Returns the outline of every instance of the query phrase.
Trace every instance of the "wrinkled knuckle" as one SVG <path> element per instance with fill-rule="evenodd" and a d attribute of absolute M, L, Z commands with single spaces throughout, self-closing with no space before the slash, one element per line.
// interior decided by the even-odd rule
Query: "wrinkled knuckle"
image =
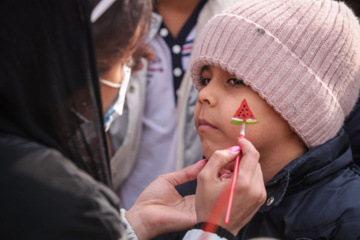
<path fill-rule="evenodd" d="M 156 180 L 160 180 L 167 179 L 167 176 L 166 178 L 167 174 L 162 174 L 158 176 L 157 176 Z"/>
<path fill-rule="evenodd" d="M 157 177 L 161 178 L 166 178 L 166 174 L 162 174 Z"/>

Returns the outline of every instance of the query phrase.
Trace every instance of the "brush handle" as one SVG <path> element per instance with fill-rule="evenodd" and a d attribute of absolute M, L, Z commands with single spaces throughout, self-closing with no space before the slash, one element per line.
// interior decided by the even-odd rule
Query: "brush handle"
<path fill-rule="evenodd" d="M 233 173 L 233 177 L 232 179 L 230 191 L 228 203 L 227 209 L 225 217 L 225 224 L 228 224 L 229 222 L 230 216 L 233 200 L 234 193 L 235 189 L 235 186 L 238 174 L 239 168 L 239 166 L 241 154 L 240 152 L 236 157 L 235 162 Z"/>
<path fill-rule="evenodd" d="M 224 224 L 228 224 L 230 220 L 230 215 L 231 211 L 232 203 L 234 199 L 235 186 L 237 177 L 239 173 L 239 169 L 241 154 L 241 148 L 240 151 L 238 155 L 237 155 L 235 159 L 235 163 L 233 173 L 233 178 L 231 179 L 231 183 L 229 199 L 228 206 L 226 210 L 225 218 L 224 222 L 226 223 Z M 245 136 L 241 134 L 239 137 L 239 139 L 243 139 L 244 137 Z"/>

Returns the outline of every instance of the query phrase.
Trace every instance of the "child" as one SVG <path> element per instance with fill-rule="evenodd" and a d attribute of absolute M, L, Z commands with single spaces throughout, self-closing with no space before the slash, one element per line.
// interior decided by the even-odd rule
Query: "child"
<path fill-rule="evenodd" d="M 360 80 L 358 75 L 360 64 L 360 29 L 358 21 L 351 10 L 344 3 L 327 0 L 248 0 L 212 18 L 202 32 L 193 53 L 191 65 L 192 78 L 199 93 L 195 111 L 195 121 L 203 146 L 204 155 L 209 158 L 215 150 L 221 149 L 234 145 L 239 134 L 240 126 L 230 123 L 241 102 L 246 99 L 248 109 L 259 123 L 246 125 L 246 138 L 251 141 L 260 154 L 260 160 L 267 191 L 267 200 L 250 222 L 238 234 L 239 239 L 247 239 L 257 237 L 273 237 L 281 239 L 360 239 L 360 169 L 353 162 L 348 140 L 342 128 L 345 117 L 351 112 L 359 94 Z"/>

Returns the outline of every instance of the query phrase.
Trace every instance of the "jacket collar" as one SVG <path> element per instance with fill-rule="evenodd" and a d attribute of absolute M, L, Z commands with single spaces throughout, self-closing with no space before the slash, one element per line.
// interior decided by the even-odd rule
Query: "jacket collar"
<path fill-rule="evenodd" d="M 351 150 L 349 146 L 349 142 L 344 130 L 342 128 L 338 134 L 338 135 L 325 143 L 310 150 L 300 157 L 295 159 L 283 168 L 280 172 L 275 175 L 273 179 L 266 183 L 267 196 L 267 200 L 259 211 L 264 212 L 268 211 L 274 207 L 278 206 L 281 202 L 286 193 L 290 193 L 293 191 L 298 191 L 317 182 L 345 167 L 353 162 Z"/>

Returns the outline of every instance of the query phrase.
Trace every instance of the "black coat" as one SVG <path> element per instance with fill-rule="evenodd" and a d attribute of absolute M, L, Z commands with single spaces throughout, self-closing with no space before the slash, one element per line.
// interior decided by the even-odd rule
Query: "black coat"
<path fill-rule="evenodd" d="M 26 239 L 47 240 L 66 239 L 70 240 L 91 239 L 104 239 L 113 240 L 120 239 L 124 226 L 120 221 L 119 204 L 117 196 L 108 188 L 96 181 L 86 173 L 78 168 L 58 151 L 37 143 L 12 135 L 0 134 L 0 239 Z"/>
<path fill-rule="evenodd" d="M 302 156 L 292 161 L 285 167 L 270 181 L 266 184 L 267 194 L 267 200 L 254 217 L 238 234 L 238 239 L 247 239 L 257 237 L 271 237 L 281 239 L 337 239 L 341 240 L 360 239 L 360 167 L 353 163 L 351 151 L 346 134 L 341 130 L 338 136 L 319 146 L 312 149 Z M 183 185 L 177 188 L 182 195 L 194 194 L 196 187 L 196 181 L 191 184 Z M 166 239 L 178 237 L 178 232 L 162 236 L 159 239 Z"/>
<path fill-rule="evenodd" d="M 121 223 L 117 197 L 105 185 L 111 187 L 111 180 L 101 107 L 100 93 L 90 21 L 90 8 L 87 0 L 23 0 L 19 1 L 2 0 L 0 4 L 0 225 L 0 240 L 23 239 L 77 239 L 119 239 L 123 228 Z"/>
<path fill-rule="evenodd" d="M 344 125 L 344 127 L 345 131 L 349 138 L 352 151 L 354 160 L 355 164 L 356 162 L 360 167 L 360 114 L 360 95 L 359 98 L 356 104 L 351 113 L 346 119 Z"/>

